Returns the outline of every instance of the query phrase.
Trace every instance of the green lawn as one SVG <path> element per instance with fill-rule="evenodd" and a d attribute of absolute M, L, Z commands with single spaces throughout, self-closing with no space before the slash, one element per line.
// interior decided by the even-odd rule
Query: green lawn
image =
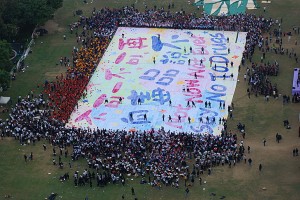
<path fill-rule="evenodd" d="M 43 151 L 42 145 L 43 141 L 36 143 L 36 145 L 22 146 L 12 138 L 5 138 L 0 141 L 0 199 L 4 199 L 5 194 L 13 195 L 13 199 L 22 200 L 40 200 L 48 196 L 52 191 L 60 194 L 57 199 L 82 200 L 87 196 L 91 199 L 115 200 L 121 198 L 123 193 L 127 199 L 135 199 L 131 194 L 131 187 L 135 188 L 137 199 L 219 199 L 224 195 L 228 199 L 279 199 L 299 199 L 300 193 L 300 157 L 292 157 L 292 149 L 296 147 L 300 149 L 298 133 L 300 104 L 282 105 L 282 99 L 277 100 L 271 99 L 269 103 L 264 102 L 263 97 L 253 97 L 249 100 L 246 94 L 247 85 L 242 78 L 246 68 L 242 68 L 236 92 L 233 101 L 235 105 L 234 119 L 229 122 L 229 129 L 236 130 L 236 124 L 240 121 L 246 124 L 247 131 L 245 145 L 251 147 L 251 154 L 246 156 L 252 158 L 254 162 L 252 167 L 240 162 L 233 168 L 223 167 L 213 168 L 212 177 L 205 174 L 202 179 L 208 182 L 200 187 L 198 180 L 190 189 L 189 197 L 185 197 L 184 186 L 177 190 L 170 187 L 164 187 L 160 190 L 139 183 L 140 178 L 133 179 L 129 176 L 125 186 L 109 184 L 105 187 L 74 187 L 72 176 L 75 170 L 83 171 L 87 166 L 84 159 L 72 163 L 72 170 L 66 165 L 64 169 L 60 169 L 52 165 L 52 147 L 46 142 L 48 151 Z M 14 102 L 17 96 L 27 95 L 32 90 L 37 90 L 37 85 L 54 78 L 58 74 L 63 73 L 65 68 L 57 64 L 61 55 L 70 57 L 71 50 L 76 44 L 74 36 L 68 33 L 68 25 L 77 20 L 78 16 L 73 17 L 73 12 L 79 9 L 83 10 L 84 15 L 89 15 L 94 7 L 98 9 L 102 7 L 118 8 L 127 5 L 135 4 L 137 8 L 144 8 L 143 2 L 147 3 L 148 7 L 159 6 L 167 6 L 171 0 L 160 1 L 156 0 L 114 0 L 110 1 L 94 0 L 93 3 L 84 4 L 82 0 L 64 0 L 64 6 L 57 11 L 53 20 L 46 25 L 50 33 L 37 39 L 31 53 L 24 63 L 29 66 L 24 73 L 18 74 L 16 81 L 12 82 L 11 88 L 1 95 L 11 96 Z M 292 26 L 300 26 L 298 17 L 300 2 L 293 0 L 272 0 L 272 4 L 267 4 L 266 17 L 277 19 L 283 18 L 282 28 L 284 32 L 292 31 Z M 277 60 L 280 65 L 280 72 L 278 77 L 271 77 L 272 82 L 277 84 L 281 94 L 291 95 L 291 89 L 293 68 L 297 66 L 294 60 L 284 55 L 278 55 L 271 53 L 267 53 L 267 60 L 272 61 Z M 184 9 L 188 12 L 199 12 L 196 8 L 188 4 L 186 0 L 174 0 L 176 10 Z M 295 40 L 300 41 L 300 36 L 292 36 L 291 42 L 287 44 L 287 38 L 283 38 L 283 48 L 293 48 L 299 54 L 299 46 L 294 45 Z M 68 171 L 71 177 L 68 182 L 60 183 L 58 177 Z M 33 152 L 34 160 L 24 163 L 23 153 L 29 154 Z M 282 125 L 283 119 L 289 119 L 292 129 L 286 130 Z M 278 131 L 284 137 L 280 144 L 275 143 L 275 135 Z M 261 5 L 261 9 L 249 11 L 258 15 L 264 14 Z M 253 61 L 258 62 L 261 55 L 257 50 Z M 263 137 L 267 139 L 267 146 L 263 148 L 262 141 Z M 261 162 L 264 170 L 259 174 L 258 167 Z M 69 158 L 62 158 L 65 164 L 69 163 Z M 67 34 L 67 40 L 63 40 L 63 34 Z M 213 192 L 217 196 L 209 196 Z M 267 190 L 262 190 L 263 186 Z"/>

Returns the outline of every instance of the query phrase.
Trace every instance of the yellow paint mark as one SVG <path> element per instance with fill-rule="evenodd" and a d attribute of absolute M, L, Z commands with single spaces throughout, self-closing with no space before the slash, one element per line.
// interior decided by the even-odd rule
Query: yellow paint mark
<path fill-rule="evenodd" d="M 120 126 L 119 125 L 119 123 L 115 122 L 114 122 L 110 124 L 114 127 Z"/>
<path fill-rule="evenodd" d="M 118 114 L 122 114 L 122 110 L 116 110 L 115 113 Z"/>
<path fill-rule="evenodd" d="M 186 83 L 183 81 L 179 81 L 178 80 L 177 85 L 184 85 Z"/>

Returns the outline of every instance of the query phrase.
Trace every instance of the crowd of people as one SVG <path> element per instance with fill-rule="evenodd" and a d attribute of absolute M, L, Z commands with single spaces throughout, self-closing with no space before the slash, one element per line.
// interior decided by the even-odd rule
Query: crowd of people
<path fill-rule="evenodd" d="M 148 183 L 155 187 L 160 187 L 161 184 L 168 186 L 179 187 L 179 180 L 185 180 L 185 183 L 190 183 L 206 171 L 211 174 L 211 167 L 219 165 L 232 165 L 245 159 L 243 142 L 237 143 L 237 135 L 230 133 L 218 136 L 181 133 L 164 132 L 163 130 L 139 133 L 123 131 L 99 130 L 94 131 L 90 130 L 83 131 L 81 130 L 73 130 L 74 132 L 81 131 L 80 137 L 76 138 L 77 141 L 84 141 L 84 145 L 78 145 L 74 146 L 73 158 L 75 161 L 79 157 L 86 157 L 88 160 L 88 166 L 97 173 L 94 175 L 88 170 L 80 175 L 87 184 L 93 176 L 97 181 L 97 186 L 107 184 L 102 177 L 109 177 L 109 181 L 123 183 L 127 176 L 143 177 L 140 183 Z M 75 180 L 75 185 L 78 185 L 78 181 Z M 187 163 L 193 163 L 192 167 Z"/>
<path fill-rule="evenodd" d="M 299 103 L 300 101 L 300 94 L 296 93 L 292 96 L 292 102 L 295 103 Z"/>
<path fill-rule="evenodd" d="M 36 95 L 32 92 L 24 98 L 19 98 L 8 119 L 0 124 L 4 136 L 12 136 L 19 140 L 22 145 L 45 138 L 54 146 L 65 148 L 69 146 L 73 147 L 72 157 L 74 161 L 81 157 L 87 158 L 89 167 L 97 171 L 94 175 L 87 170 L 80 174 L 76 171 L 74 181 L 75 185 L 83 185 L 94 177 L 97 181 L 97 185 L 105 184 L 108 180 L 113 182 L 124 180 L 124 176 L 135 176 L 148 177 L 148 181 L 144 180 L 153 186 L 168 185 L 179 187 L 179 181 L 183 179 L 185 183 L 193 180 L 205 171 L 211 174 L 212 167 L 218 165 L 227 165 L 231 167 L 242 160 L 246 160 L 243 141 L 238 143 L 236 135 L 227 130 L 226 120 L 223 122 L 224 128 L 220 136 L 201 134 L 167 132 L 163 130 L 150 130 L 146 132 L 131 132 L 124 130 L 117 130 L 66 128 L 65 124 L 78 101 L 85 92 L 86 86 L 118 26 L 153 27 L 188 29 L 201 29 L 243 31 L 248 32 L 243 60 L 252 58 L 255 47 L 263 38 L 262 33 L 269 31 L 274 22 L 270 19 L 249 14 L 239 14 L 226 17 L 217 17 L 205 15 L 198 17 L 192 14 L 186 14 L 182 11 L 174 13 L 160 9 L 148 9 L 144 12 L 140 12 L 133 7 L 125 7 L 121 9 L 110 9 L 106 8 L 99 11 L 94 10 L 91 17 L 81 16 L 79 21 L 70 25 L 70 31 L 76 35 L 77 43 L 83 46 L 79 49 L 74 47 L 72 53 L 72 60 L 60 58 L 67 68 L 66 75 L 57 76 L 55 80 L 50 82 L 46 81 L 44 85 L 44 93 Z M 278 64 L 252 64 L 252 72 L 249 71 L 249 82 L 252 86 L 251 90 L 261 94 L 271 94 L 277 87 L 270 84 L 267 75 L 276 75 L 278 71 Z M 250 157 L 249 164 L 253 161 Z"/>
<path fill-rule="evenodd" d="M 71 157 L 74 162 L 80 158 L 86 158 L 89 166 L 96 174 L 89 173 L 89 170 L 82 174 L 78 172 L 74 176 L 74 185 L 81 186 L 89 183 L 93 177 L 97 180 L 97 185 L 101 186 L 109 182 L 115 183 L 124 181 L 126 176 L 131 176 L 148 177 L 148 181 L 143 179 L 143 183 L 149 182 L 153 186 L 160 187 L 161 184 L 179 187 L 179 180 L 185 180 L 185 183 L 190 183 L 206 171 L 210 174 L 212 166 L 223 165 L 234 165 L 245 158 L 243 142 L 237 143 L 237 135 L 232 133 L 226 129 L 226 121 L 222 122 L 225 126 L 221 136 L 217 136 L 206 134 L 201 134 L 165 132 L 164 130 L 152 130 L 148 132 L 132 132 L 124 130 L 114 130 L 97 129 L 97 130 L 73 128 L 66 128 L 63 122 L 51 118 L 51 110 L 49 105 L 43 94 L 36 95 L 32 93 L 25 98 L 19 98 L 18 101 L 10 114 L 10 118 L 0 123 L 4 136 L 12 136 L 22 144 L 34 143 L 44 138 L 52 144 L 53 148 L 53 156 L 57 156 L 55 148 L 60 148 L 59 163 L 61 169 L 64 165 L 62 159 L 64 149 L 66 158 L 68 155 L 67 150 L 71 145 L 73 150 Z M 53 164 L 57 165 L 54 158 Z M 65 175 L 61 179 L 66 180 Z M 44 144 L 44 151 L 47 146 Z"/>
<path fill-rule="evenodd" d="M 182 11 L 173 13 L 162 9 L 148 9 L 144 12 L 140 12 L 133 7 L 128 6 L 121 9 L 112 9 L 104 8 L 99 11 L 94 10 L 91 17 L 87 17 L 81 16 L 78 21 L 70 25 L 70 31 L 73 35 L 74 31 L 78 44 L 82 44 L 82 48 L 78 49 L 74 47 L 72 54 L 73 60 L 73 65 L 68 68 L 66 77 L 57 78 L 57 80 L 45 85 L 45 93 L 49 95 L 53 109 L 52 117 L 59 120 L 67 121 L 73 109 L 76 105 L 88 82 L 100 59 L 104 53 L 113 35 L 119 26 L 123 26 L 168 28 L 189 29 L 203 29 L 233 31 L 243 31 L 248 32 L 246 40 L 244 55 L 243 59 L 248 58 L 251 60 L 253 55 L 255 46 L 260 43 L 263 38 L 262 33 L 269 31 L 274 22 L 272 19 L 267 19 L 249 14 L 239 14 L 226 17 L 217 17 L 206 15 L 198 17 L 193 14 L 186 14 Z M 267 70 L 256 71 L 255 75 L 259 75 L 259 77 L 263 79 L 260 74 L 266 75 L 278 73 L 278 66 L 272 67 L 268 65 L 262 68 Z M 264 85 L 263 90 L 270 87 L 268 80 L 261 80 L 259 85 Z M 258 78 L 255 76 L 251 79 Z"/>
<path fill-rule="evenodd" d="M 258 64 L 252 63 L 251 68 L 251 69 L 247 67 L 246 73 L 244 77 L 245 80 L 248 79 L 248 84 L 250 87 L 250 91 L 249 89 L 248 93 L 249 99 L 250 97 L 250 93 L 251 93 L 255 94 L 256 98 L 258 95 L 270 96 L 274 96 L 272 97 L 276 98 L 278 97 L 278 90 L 276 84 L 272 84 L 269 78 L 269 76 L 277 76 L 279 69 L 279 65 L 276 61 L 274 64 L 266 63 L 268 64 Z"/>

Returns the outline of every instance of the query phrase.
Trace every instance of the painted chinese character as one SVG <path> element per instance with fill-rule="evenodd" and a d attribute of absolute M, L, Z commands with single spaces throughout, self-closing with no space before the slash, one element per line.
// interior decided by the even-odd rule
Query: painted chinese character
<path fill-rule="evenodd" d="M 174 40 L 176 41 L 171 41 L 171 43 L 163 43 L 160 38 L 160 37 L 157 36 L 153 36 L 151 37 L 152 41 L 152 49 L 155 51 L 161 51 L 164 46 L 176 49 L 181 49 L 181 47 L 173 45 L 174 44 L 170 44 L 173 43 L 188 42 L 190 41 L 186 39 L 182 40 L 176 40 L 179 36 L 177 35 L 172 35 L 172 40 Z"/>
<path fill-rule="evenodd" d="M 135 105 L 140 104 L 145 102 L 145 100 L 149 100 L 151 99 L 149 91 L 148 93 L 147 91 L 145 95 L 143 92 L 140 92 L 139 96 L 137 92 L 138 91 L 132 90 L 131 93 L 131 95 L 126 98 L 131 100 L 131 105 Z"/>
<path fill-rule="evenodd" d="M 100 112 L 99 117 L 94 117 L 94 119 L 104 121 L 107 119 L 105 118 L 103 118 L 101 117 L 107 115 L 107 113 L 101 113 Z"/>
<path fill-rule="evenodd" d="M 139 37 L 137 38 L 131 38 L 127 39 L 127 42 L 124 42 L 124 40 L 120 38 L 119 41 L 119 49 L 122 50 L 126 44 L 127 46 L 128 44 L 128 48 L 136 48 L 140 49 L 146 47 L 148 47 L 143 45 L 143 40 L 147 40 L 147 38 L 143 38 Z"/>
<path fill-rule="evenodd" d="M 118 96 L 113 96 L 109 97 L 113 100 L 111 100 L 104 106 L 112 108 L 117 108 L 119 104 L 123 103 L 121 102 L 123 101 L 119 101 L 125 98 L 124 97 Z"/>
<path fill-rule="evenodd" d="M 158 101 L 162 106 L 165 102 L 169 102 L 170 98 L 170 94 L 167 90 L 165 93 L 165 90 L 158 87 L 158 88 L 152 91 L 152 95 L 153 101 Z"/>
<path fill-rule="evenodd" d="M 105 72 L 105 78 L 106 80 L 110 80 L 114 77 L 122 79 L 123 79 L 125 78 L 117 74 L 119 74 L 128 74 L 132 72 L 120 72 L 121 73 L 116 74 L 112 73 L 110 69 L 106 69 Z M 120 71 L 126 70 L 125 69 L 125 68 L 120 68 Z"/>
<path fill-rule="evenodd" d="M 85 112 L 79 116 L 75 119 L 75 122 L 79 122 L 85 120 L 87 121 L 89 125 L 92 125 L 92 122 L 90 117 L 89 116 L 92 111 L 93 110 L 89 110 Z"/>
<path fill-rule="evenodd" d="M 148 118 L 144 116 L 148 116 L 147 115 L 148 111 L 149 110 L 140 110 L 136 111 L 132 111 L 128 113 L 128 118 L 121 118 L 122 121 L 126 123 L 137 124 L 145 124 L 152 123 L 146 119 Z"/>
<path fill-rule="evenodd" d="M 179 52 L 172 52 L 168 51 L 166 55 L 163 55 L 163 58 L 165 58 L 159 61 L 162 62 L 164 64 L 170 63 L 175 64 L 181 64 L 181 65 L 185 64 L 185 59 L 189 58 L 186 56 L 190 54 L 183 54 L 183 55 Z"/>

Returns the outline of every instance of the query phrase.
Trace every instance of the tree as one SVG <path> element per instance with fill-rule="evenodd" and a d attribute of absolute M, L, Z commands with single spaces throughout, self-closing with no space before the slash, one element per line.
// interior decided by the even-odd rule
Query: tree
<path fill-rule="evenodd" d="M 63 0 L 47 0 L 47 5 L 55 9 L 57 9 L 61 7 L 62 7 L 63 3 Z"/>
<path fill-rule="evenodd" d="M 47 5 L 47 0 L 21 0 L 23 1 L 19 1 L 20 17 L 19 15 L 20 22 L 19 20 L 19 26 L 23 28 L 30 26 L 35 27 L 33 26 L 39 25 L 43 25 L 51 16 L 54 12 L 53 8 Z"/>
<path fill-rule="evenodd" d="M 0 4 L 0 39 L 5 39 L 10 40 L 16 36 L 18 32 L 18 27 L 17 25 L 19 20 L 18 17 L 20 12 L 19 11 L 18 4 L 18 0 L 2 0 Z"/>
<path fill-rule="evenodd" d="M 10 76 L 9 72 L 5 71 L 0 69 L 0 88 L 1 86 L 3 90 L 7 90 L 10 84 Z"/>
<path fill-rule="evenodd" d="M 18 32 L 21 33 L 31 33 L 34 27 L 38 25 L 43 25 L 46 21 L 52 17 L 55 10 L 62 6 L 63 0 L 0 0 L 0 39 L 5 39 L 11 41 L 17 36 Z"/>
<path fill-rule="evenodd" d="M 10 72 L 11 70 L 13 65 L 11 61 L 10 60 L 11 55 L 12 51 L 10 44 L 8 43 L 4 40 L 0 41 L 0 70 L 5 70 L 3 71 Z"/>

